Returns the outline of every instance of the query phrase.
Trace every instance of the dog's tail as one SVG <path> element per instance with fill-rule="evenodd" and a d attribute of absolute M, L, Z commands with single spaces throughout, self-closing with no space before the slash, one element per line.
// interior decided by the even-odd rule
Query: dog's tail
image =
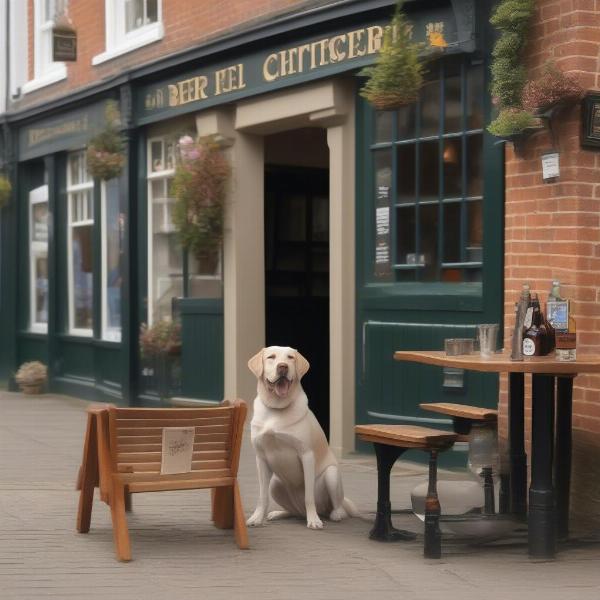
<path fill-rule="evenodd" d="M 342 505 L 347 514 L 351 517 L 359 517 L 361 516 L 358 510 L 352 501 L 345 497 L 343 501 Z"/>

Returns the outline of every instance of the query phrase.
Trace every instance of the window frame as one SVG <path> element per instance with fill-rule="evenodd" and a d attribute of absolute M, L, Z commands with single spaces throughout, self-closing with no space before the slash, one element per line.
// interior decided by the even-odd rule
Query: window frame
<path fill-rule="evenodd" d="M 157 21 L 144 25 L 129 32 L 125 32 L 125 2 L 121 0 L 105 0 L 105 50 L 92 58 L 92 65 L 98 65 L 162 39 L 164 35 L 164 26 L 162 18 L 162 0 L 157 0 Z M 148 0 L 144 0 L 145 7 Z"/>
<path fill-rule="evenodd" d="M 24 94 L 29 93 L 67 78 L 67 68 L 64 62 L 56 62 L 52 60 L 52 29 L 54 25 L 53 18 L 42 19 L 45 17 L 45 0 L 34 0 L 33 7 L 34 13 L 33 17 L 34 39 L 34 55 L 33 59 L 34 69 L 34 78 L 23 85 L 22 90 Z M 56 6 L 60 3 L 60 0 L 54 0 L 55 11 L 57 10 Z"/>
<path fill-rule="evenodd" d="M 67 285 L 68 307 L 68 334 L 81 337 L 93 337 L 94 333 L 93 324 L 91 328 L 79 328 L 74 326 L 75 318 L 74 274 L 73 269 L 73 227 L 86 227 L 91 225 L 92 229 L 92 241 L 93 239 L 94 215 L 93 201 L 94 203 L 94 180 L 89 175 L 87 168 L 87 162 L 85 156 L 85 150 L 78 150 L 68 153 L 66 162 L 67 174 L 66 186 L 67 214 Z M 91 190 L 92 203 L 91 218 L 88 214 L 86 219 L 73 223 L 73 210 L 72 203 L 77 197 L 75 194 Z M 85 167 L 82 172 L 89 177 L 82 183 L 72 184 L 71 180 L 70 157 L 75 154 L 80 154 L 83 158 Z M 94 292 L 92 282 L 92 313 L 93 315 Z"/>
<path fill-rule="evenodd" d="M 483 160 L 481 166 L 481 192 L 471 197 L 468 192 L 468 165 L 464 158 L 470 139 L 480 135 L 483 150 L 485 143 L 485 132 L 483 126 L 471 130 L 467 123 L 467 74 L 469 66 L 479 67 L 485 80 L 483 60 L 477 59 L 468 64 L 470 57 L 462 55 L 460 62 L 461 110 L 460 116 L 461 124 L 457 131 L 446 132 L 444 127 L 445 115 L 445 85 L 448 60 L 444 59 L 435 66 L 438 75 L 434 80 L 438 85 L 438 132 L 430 135 L 422 135 L 417 124 L 420 120 L 421 100 L 416 103 L 417 116 L 413 135 L 405 138 L 398 135 L 398 112 L 393 110 L 392 121 L 393 134 L 388 141 L 377 141 L 376 136 L 376 116 L 378 111 L 367 109 L 366 118 L 371 120 L 364 146 L 370 173 L 366 179 L 368 203 L 365 227 L 375 230 L 375 209 L 379 206 L 376 187 L 376 153 L 386 150 L 390 151 L 391 178 L 389 192 L 389 266 L 391 279 L 387 280 L 374 277 L 376 238 L 375 234 L 365 247 L 364 282 L 366 287 L 395 286 L 405 290 L 423 288 L 420 286 L 436 286 L 450 293 L 459 292 L 460 286 L 477 287 L 481 293 L 482 280 L 476 281 L 463 280 L 459 282 L 443 281 L 441 275 L 444 269 L 458 268 L 462 270 L 477 268 L 484 277 L 483 243 L 481 248 L 482 260 L 466 260 L 465 238 L 468 206 L 472 202 L 480 202 L 482 228 L 486 194 L 485 189 Z M 433 280 L 422 280 L 419 274 L 424 265 L 418 260 L 421 252 L 420 241 L 419 218 L 420 208 L 429 205 L 437 206 L 437 218 L 443 218 L 446 207 L 457 204 L 461 206 L 459 234 L 461 259 L 457 262 L 445 262 L 443 254 L 446 232 L 438 223 L 436 235 L 436 263 L 434 267 L 438 277 Z M 442 183 L 443 151 L 448 140 L 460 140 L 462 194 L 445 197 Z M 440 179 L 436 199 L 419 195 L 419 162 L 422 170 L 422 151 L 418 147 L 430 142 L 436 142 L 438 152 L 436 170 Z M 414 245 L 414 262 L 400 261 L 397 253 L 398 211 L 404 207 L 415 208 Z M 411 202 L 401 199 L 398 194 L 398 151 L 404 146 L 413 146 L 415 150 L 415 166 L 414 198 Z M 415 280 L 399 281 L 397 272 L 407 270 L 415 273 Z"/>
<path fill-rule="evenodd" d="M 49 189 L 47 184 L 34 189 L 29 192 L 29 205 L 28 209 L 29 221 L 29 236 L 28 236 L 30 270 L 29 277 L 30 288 L 29 289 L 29 305 L 30 311 L 29 326 L 29 330 L 34 333 L 47 334 L 48 330 L 48 320 L 45 322 L 40 322 L 35 319 L 37 312 L 36 279 L 36 258 L 43 256 L 48 260 L 48 242 L 37 241 L 33 239 L 33 205 L 45 203 L 48 205 L 48 216 L 49 214 Z"/>
<path fill-rule="evenodd" d="M 107 256 L 108 244 L 107 235 L 108 231 L 107 222 L 107 203 L 108 199 L 107 190 L 108 181 L 102 181 L 100 193 L 101 229 L 101 336 L 103 341 L 115 343 L 121 343 L 122 339 L 122 310 L 120 313 L 120 325 L 117 327 L 109 327 L 108 322 L 108 273 Z M 120 243 L 122 233 L 120 230 L 122 224 L 119 224 L 119 235 Z M 122 268 L 122 263 L 119 267 Z M 120 302 L 122 297 L 120 296 Z"/>

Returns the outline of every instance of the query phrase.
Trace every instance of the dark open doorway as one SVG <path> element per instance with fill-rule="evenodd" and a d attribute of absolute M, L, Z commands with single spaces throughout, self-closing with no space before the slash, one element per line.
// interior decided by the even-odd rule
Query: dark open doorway
<path fill-rule="evenodd" d="M 293 346 L 306 357 L 312 366 L 301 382 L 309 400 L 309 405 L 327 435 L 329 434 L 329 171 L 328 167 L 329 159 L 325 129 L 301 129 L 270 136 L 265 139 L 265 254 L 266 276 L 266 345 Z"/>

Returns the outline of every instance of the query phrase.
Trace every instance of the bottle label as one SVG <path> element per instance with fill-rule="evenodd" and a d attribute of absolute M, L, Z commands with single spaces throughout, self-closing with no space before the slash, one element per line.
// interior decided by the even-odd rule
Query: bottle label
<path fill-rule="evenodd" d="M 535 355 L 535 348 L 536 350 L 535 344 L 533 340 L 529 338 L 524 338 L 523 341 L 523 354 L 527 356 L 531 356 Z"/>
<path fill-rule="evenodd" d="M 524 323 L 525 330 L 530 328 L 532 324 L 533 314 L 533 307 L 528 307 L 526 313 Z"/>

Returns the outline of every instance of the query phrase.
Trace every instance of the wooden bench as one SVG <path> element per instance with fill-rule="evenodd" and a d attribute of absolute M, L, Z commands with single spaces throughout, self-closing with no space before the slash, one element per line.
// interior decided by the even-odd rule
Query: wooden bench
<path fill-rule="evenodd" d="M 429 453 L 429 486 L 426 500 L 424 554 L 425 558 L 441 558 L 441 532 L 439 526 L 439 519 L 441 511 L 437 493 L 437 461 L 438 453 L 448 449 L 453 445 L 457 438 L 455 433 L 417 426 L 372 424 L 355 426 L 355 432 L 362 441 L 373 442 L 377 459 L 378 477 L 378 495 L 376 519 L 369 538 L 381 541 L 412 540 L 416 537 L 415 533 L 396 529 L 391 525 L 390 474 L 392 466 L 405 451 L 411 449 L 419 449 Z"/>
<path fill-rule="evenodd" d="M 245 402 L 238 400 L 234 402 L 225 401 L 219 407 L 191 409 L 153 409 L 108 407 L 101 409 L 95 408 L 88 413 L 88 425 L 84 447 L 84 458 L 79 477 L 80 497 L 77 525 L 79 533 L 88 533 L 90 525 L 94 487 L 99 486 L 101 499 L 110 505 L 117 559 L 124 561 L 131 560 L 130 542 L 125 512 L 131 493 L 211 488 L 212 518 L 216 528 L 234 528 L 235 539 L 240 549 L 248 548 L 248 538 L 237 478 L 243 429 L 247 411 Z M 162 428 L 194 426 L 195 432 L 191 472 L 171 475 L 160 474 L 162 451 Z"/>

